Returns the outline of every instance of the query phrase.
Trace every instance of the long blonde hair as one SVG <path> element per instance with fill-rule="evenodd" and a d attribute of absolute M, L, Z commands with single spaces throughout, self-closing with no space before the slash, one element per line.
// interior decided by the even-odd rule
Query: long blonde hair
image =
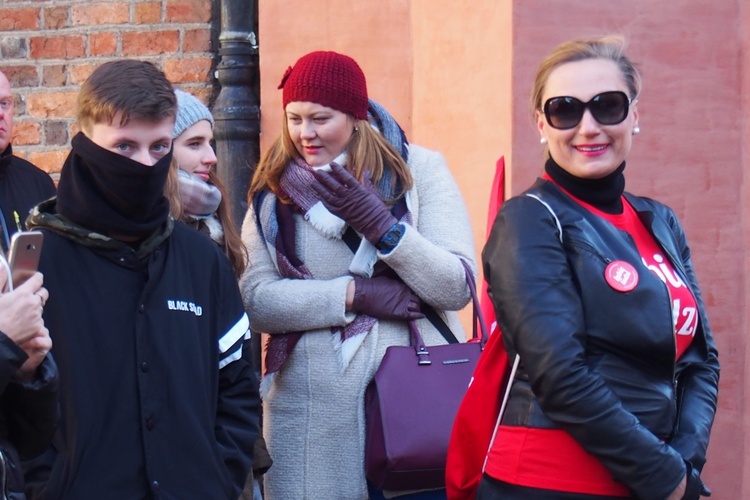
<path fill-rule="evenodd" d="M 347 145 L 346 150 L 348 155 L 347 168 L 361 183 L 364 179 L 365 171 L 369 171 L 373 183 L 377 183 L 387 169 L 393 172 L 392 188 L 399 184 L 400 190 L 391 202 L 400 197 L 413 186 L 413 178 L 406 163 L 395 148 L 382 137 L 370 124 L 367 120 L 355 120 L 355 129 Z M 293 159 L 300 156 L 290 135 L 285 114 L 282 121 L 282 132 L 262 157 L 255 171 L 248 194 L 248 199 L 250 203 L 254 194 L 263 190 L 269 190 L 285 202 L 289 202 L 280 196 L 279 182 L 283 171 Z"/>

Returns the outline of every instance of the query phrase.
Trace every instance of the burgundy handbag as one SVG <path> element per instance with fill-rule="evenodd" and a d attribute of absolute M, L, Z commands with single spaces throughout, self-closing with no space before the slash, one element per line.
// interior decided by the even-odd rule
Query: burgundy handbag
<path fill-rule="evenodd" d="M 447 451 L 453 423 L 461 400 L 468 387 L 473 372 L 486 340 L 486 329 L 479 307 L 473 275 L 464 262 L 474 304 L 473 337 L 469 342 L 426 347 L 414 321 L 409 322 L 411 346 L 388 346 L 380 366 L 365 392 L 366 430 L 365 470 L 367 479 L 377 488 L 383 490 L 411 490 L 444 488 Z M 477 335 L 477 321 L 482 326 L 482 335 Z"/>

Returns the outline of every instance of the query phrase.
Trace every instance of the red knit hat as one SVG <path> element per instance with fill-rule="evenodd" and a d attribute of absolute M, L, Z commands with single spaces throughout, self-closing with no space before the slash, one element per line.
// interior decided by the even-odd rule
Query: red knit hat
<path fill-rule="evenodd" d="M 308 54 L 299 59 L 295 65 L 287 69 L 278 88 L 283 90 L 283 105 L 285 109 L 288 103 L 297 101 L 317 103 L 351 115 L 358 119 L 367 119 L 368 99 L 365 76 L 358 64 L 350 57 L 330 51 L 316 51 Z"/>

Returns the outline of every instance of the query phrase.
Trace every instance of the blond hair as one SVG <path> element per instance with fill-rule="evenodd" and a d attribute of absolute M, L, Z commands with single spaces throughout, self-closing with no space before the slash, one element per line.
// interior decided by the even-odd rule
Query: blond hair
<path fill-rule="evenodd" d="M 557 46 L 542 62 L 537 71 L 531 96 L 532 113 L 542 109 L 542 99 L 548 79 L 553 70 L 566 63 L 590 59 L 601 59 L 613 61 L 620 70 L 629 92 L 629 97 L 634 100 L 641 92 L 641 77 L 637 68 L 624 54 L 626 43 L 624 37 L 617 35 L 610 35 L 592 39 L 578 39 L 565 42 Z"/>

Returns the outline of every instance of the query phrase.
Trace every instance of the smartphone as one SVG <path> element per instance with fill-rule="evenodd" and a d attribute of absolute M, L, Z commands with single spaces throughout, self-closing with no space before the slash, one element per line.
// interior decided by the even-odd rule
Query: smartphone
<path fill-rule="evenodd" d="M 24 231 L 13 234 L 8 255 L 8 261 L 11 271 L 12 281 L 14 289 L 19 286 L 37 271 L 39 262 L 43 239 L 43 234 L 39 231 Z"/>

